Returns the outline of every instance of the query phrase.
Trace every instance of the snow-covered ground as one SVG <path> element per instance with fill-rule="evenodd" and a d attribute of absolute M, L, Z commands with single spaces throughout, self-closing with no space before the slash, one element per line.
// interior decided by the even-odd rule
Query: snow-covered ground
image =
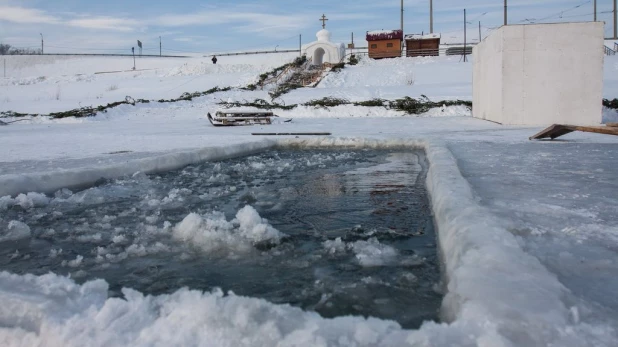
<path fill-rule="evenodd" d="M 607 135 L 574 133 L 554 141 L 527 141 L 539 128 L 503 126 L 472 118 L 465 107 L 435 109 L 418 117 L 380 108 L 341 106 L 329 109 L 304 107 L 276 113 L 292 122 L 275 121 L 271 126 L 213 128 L 203 115 L 221 100 L 269 99 L 266 91 L 241 91 L 236 89 L 182 103 L 124 105 L 92 118 L 53 121 L 39 118 L 0 127 L 0 197 L 0 211 L 18 205 L 25 209 L 47 201 L 40 194 L 17 195 L 28 192 L 53 192 L 61 187 L 92 183 L 101 178 L 172 169 L 197 161 L 250 153 L 278 145 L 372 147 L 402 145 L 424 148 L 429 162 L 428 183 L 444 266 L 443 273 L 447 290 L 441 313 L 443 323 L 428 322 L 416 331 L 404 330 L 395 322 L 359 317 L 326 318 L 293 307 L 216 291 L 205 293 L 184 288 L 170 295 L 148 296 L 125 288 L 125 299 L 108 298 L 108 285 L 102 280 L 78 284 L 71 279 L 52 274 L 41 276 L 0 273 L 0 339 L 3 345 L 83 346 L 88 345 L 269 345 L 560 346 L 615 346 L 618 339 L 618 302 L 613 294 L 618 290 L 618 191 L 616 158 L 618 139 Z M 184 92 L 203 91 L 213 87 L 242 86 L 255 81 L 259 74 L 292 59 L 293 55 L 223 57 L 215 67 L 205 58 L 143 61 L 150 71 L 103 74 L 93 72 L 125 69 L 126 61 L 114 58 L 63 58 L 35 57 L 21 64 L 18 57 L 10 57 L 20 72 L 7 69 L 8 78 L 0 80 L 0 111 L 49 112 L 122 100 L 126 96 L 154 99 L 176 97 Z M 366 61 L 328 76 L 318 87 L 295 90 L 281 98 L 287 105 L 330 96 L 345 98 L 351 101 L 425 95 L 431 99 L 472 99 L 472 65 L 451 57 Z M 0 225 L 0 233 L 7 242 L 26 242 L 37 237 L 19 220 Z M 608 57 L 605 62 L 604 97 L 618 98 L 618 57 Z M 259 131 L 278 132 L 331 131 L 330 138 L 263 137 L 250 135 Z M 616 112 L 605 110 L 604 121 L 617 121 Z"/>

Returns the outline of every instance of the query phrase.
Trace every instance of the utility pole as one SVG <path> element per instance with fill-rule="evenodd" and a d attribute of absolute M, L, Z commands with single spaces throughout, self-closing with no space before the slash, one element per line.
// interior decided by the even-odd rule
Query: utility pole
<path fill-rule="evenodd" d="M 614 6 L 613 10 L 614 16 L 614 39 L 618 39 L 618 32 L 617 27 L 618 23 L 617 16 L 617 0 L 614 0 Z"/>
<path fill-rule="evenodd" d="M 507 0 L 504 0 L 504 24 L 506 27 L 507 23 Z"/>
<path fill-rule="evenodd" d="M 400 18 L 401 24 L 401 31 L 404 38 L 401 42 L 401 46 L 400 48 L 402 52 L 403 50 L 405 41 L 404 26 L 404 2 L 405 1 L 401 0 L 401 20 Z"/>
<path fill-rule="evenodd" d="M 464 9 L 464 44 L 463 57 L 463 61 L 466 62 L 467 62 L 466 52 L 467 46 L 467 22 L 466 13 L 466 9 Z"/>
<path fill-rule="evenodd" d="M 430 34 L 433 33 L 433 0 L 430 0 Z"/>
<path fill-rule="evenodd" d="M 134 63 L 133 71 L 134 70 L 136 70 L 135 60 L 135 56 L 134 47 L 132 47 L 132 52 Z"/>
<path fill-rule="evenodd" d="M 598 21 L 597 20 L 597 0 L 594 0 L 594 22 Z"/>
<path fill-rule="evenodd" d="M 40 33 L 41 37 L 41 54 L 44 54 L 44 41 L 42 33 Z"/>
<path fill-rule="evenodd" d="M 302 56 L 302 34 L 299 34 L 299 56 L 303 57 Z"/>
<path fill-rule="evenodd" d="M 479 43 L 480 43 L 482 39 L 481 30 L 481 23 L 479 20 Z"/>
<path fill-rule="evenodd" d="M 162 49 L 161 36 L 159 36 L 160 42 L 160 58 L 162 55 Z"/>
<path fill-rule="evenodd" d="M 401 8 L 400 23 L 400 27 L 403 34 L 404 26 L 404 2 L 405 1 L 401 0 Z"/>

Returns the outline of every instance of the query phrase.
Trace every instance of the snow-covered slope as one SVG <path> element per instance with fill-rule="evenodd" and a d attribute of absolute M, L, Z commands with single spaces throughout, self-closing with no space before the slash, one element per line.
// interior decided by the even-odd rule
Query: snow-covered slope
<path fill-rule="evenodd" d="M 7 77 L 0 80 L 0 110 L 9 110 L 28 113 L 45 113 L 61 111 L 87 106 L 95 106 L 124 100 L 127 95 L 135 99 L 170 99 L 179 97 L 183 92 L 205 91 L 214 87 L 241 87 L 256 81 L 260 74 L 291 61 L 296 55 L 285 53 L 281 54 L 220 57 L 216 65 L 207 58 L 136 58 L 137 71 L 133 71 L 133 59 L 129 57 L 77 57 L 55 56 L 7 56 Z"/>

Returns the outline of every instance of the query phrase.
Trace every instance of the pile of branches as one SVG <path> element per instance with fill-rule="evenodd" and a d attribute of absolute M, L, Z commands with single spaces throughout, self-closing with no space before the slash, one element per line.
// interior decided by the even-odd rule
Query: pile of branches
<path fill-rule="evenodd" d="M 242 89 L 251 91 L 256 90 L 258 86 L 262 85 L 268 78 L 274 77 L 286 69 L 291 66 L 298 67 L 302 66 L 307 60 L 305 55 L 301 57 L 297 57 L 293 62 L 282 65 L 260 75 L 257 82 L 253 84 L 250 84 L 245 87 L 241 88 Z"/>
<path fill-rule="evenodd" d="M 280 84 L 273 90 L 268 93 L 271 98 L 273 101 L 278 98 L 282 95 L 286 94 L 295 89 L 303 88 L 303 85 L 295 83 L 289 83 L 285 82 L 287 83 L 282 83 Z"/>
<path fill-rule="evenodd" d="M 157 102 L 162 103 L 168 103 L 182 101 L 192 101 L 193 98 L 196 98 L 212 94 L 219 92 L 223 92 L 228 91 L 232 89 L 232 87 L 219 88 L 218 86 L 215 87 L 210 89 L 206 91 L 200 92 L 189 93 L 187 92 L 183 93 L 179 98 L 173 99 L 163 99 L 157 100 Z"/>
<path fill-rule="evenodd" d="M 350 55 L 348 63 L 350 65 L 357 65 L 359 62 L 358 58 L 353 54 L 351 55 Z"/>
<path fill-rule="evenodd" d="M 369 107 L 384 107 L 404 112 L 408 114 L 421 114 L 426 112 L 433 108 L 448 106 L 462 105 L 471 108 L 473 102 L 462 100 L 449 100 L 434 102 L 424 96 L 419 99 L 407 97 L 395 100 L 373 99 L 367 101 L 351 102 L 346 99 L 330 97 L 325 97 L 321 99 L 314 99 L 302 104 L 298 104 L 286 105 L 273 102 L 271 103 L 262 99 L 257 99 L 253 102 L 227 102 L 221 101 L 218 104 L 225 108 L 234 107 L 252 107 L 260 109 L 277 109 L 290 110 L 300 106 L 304 106 L 320 108 L 325 108 L 343 105 L 349 105 Z"/>
<path fill-rule="evenodd" d="M 289 110 L 298 106 L 295 104 L 291 105 L 287 105 L 276 103 L 275 102 L 271 103 L 263 99 L 256 99 L 252 102 L 246 102 L 248 101 L 241 102 L 235 101 L 237 102 L 230 102 L 222 101 L 217 104 L 221 105 L 223 108 L 244 107 L 251 107 L 259 109 L 278 109 Z"/>
<path fill-rule="evenodd" d="M 613 100 L 603 99 L 602 103 L 605 107 L 613 109 L 618 109 L 618 99 L 614 98 Z"/>
<path fill-rule="evenodd" d="M 49 113 L 44 115 L 23 113 L 8 111 L 0 112 L 0 116 L 5 117 L 13 117 L 17 118 L 24 117 L 47 116 L 53 119 L 60 119 L 70 117 L 74 117 L 78 118 L 95 116 L 99 112 L 107 112 L 107 110 L 124 104 L 135 105 L 139 103 L 149 103 L 149 100 L 141 99 L 135 100 L 129 96 L 127 96 L 124 101 L 109 103 L 106 105 L 101 105 L 96 107 L 88 106 L 66 111 Z"/>
<path fill-rule="evenodd" d="M 124 101 L 120 101 L 94 107 L 90 106 L 82 107 L 67 111 L 57 112 L 46 114 L 35 114 L 21 113 L 10 111 L 6 111 L 0 112 L 0 117 L 12 117 L 19 118 L 24 117 L 47 116 L 53 119 L 58 119 L 70 117 L 74 117 L 78 118 L 95 116 L 99 112 L 106 113 L 108 109 L 114 108 L 121 105 L 132 105 L 150 103 L 150 100 L 142 99 L 134 99 L 128 95 Z M 161 99 L 156 101 L 160 103 L 169 103 L 181 101 L 190 101 L 195 98 L 219 92 L 229 91 L 233 88 L 229 87 L 221 88 L 215 87 L 206 91 L 190 93 L 183 93 L 180 97 L 173 99 Z"/>
<path fill-rule="evenodd" d="M 429 111 L 430 109 L 439 107 L 448 106 L 456 106 L 460 105 L 472 108 L 472 102 L 463 100 L 446 100 L 442 101 L 434 102 L 430 100 L 426 96 L 422 95 L 420 99 L 416 99 L 408 97 L 407 96 L 401 99 L 398 99 L 388 102 L 388 108 L 404 112 L 408 114 L 421 114 Z"/>
<path fill-rule="evenodd" d="M 340 62 L 340 63 L 335 64 L 331 66 L 331 72 L 337 72 L 344 68 L 345 67 L 345 63 L 344 62 Z"/>
<path fill-rule="evenodd" d="M 329 97 L 323 97 L 325 98 L 311 100 L 302 105 L 319 108 L 318 107 L 324 108 L 350 104 L 349 100 L 339 98 Z"/>

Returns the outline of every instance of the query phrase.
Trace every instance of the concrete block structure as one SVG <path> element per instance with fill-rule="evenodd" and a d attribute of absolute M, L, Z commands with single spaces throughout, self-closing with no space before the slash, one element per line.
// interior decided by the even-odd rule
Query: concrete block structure
<path fill-rule="evenodd" d="M 473 49 L 473 116 L 502 124 L 546 126 L 556 123 L 579 125 L 599 125 L 602 120 L 603 52 L 604 22 L 587 22 L 585 23 L 569 23 L 522 25 L 508 25 L 497 29 Z"/>

